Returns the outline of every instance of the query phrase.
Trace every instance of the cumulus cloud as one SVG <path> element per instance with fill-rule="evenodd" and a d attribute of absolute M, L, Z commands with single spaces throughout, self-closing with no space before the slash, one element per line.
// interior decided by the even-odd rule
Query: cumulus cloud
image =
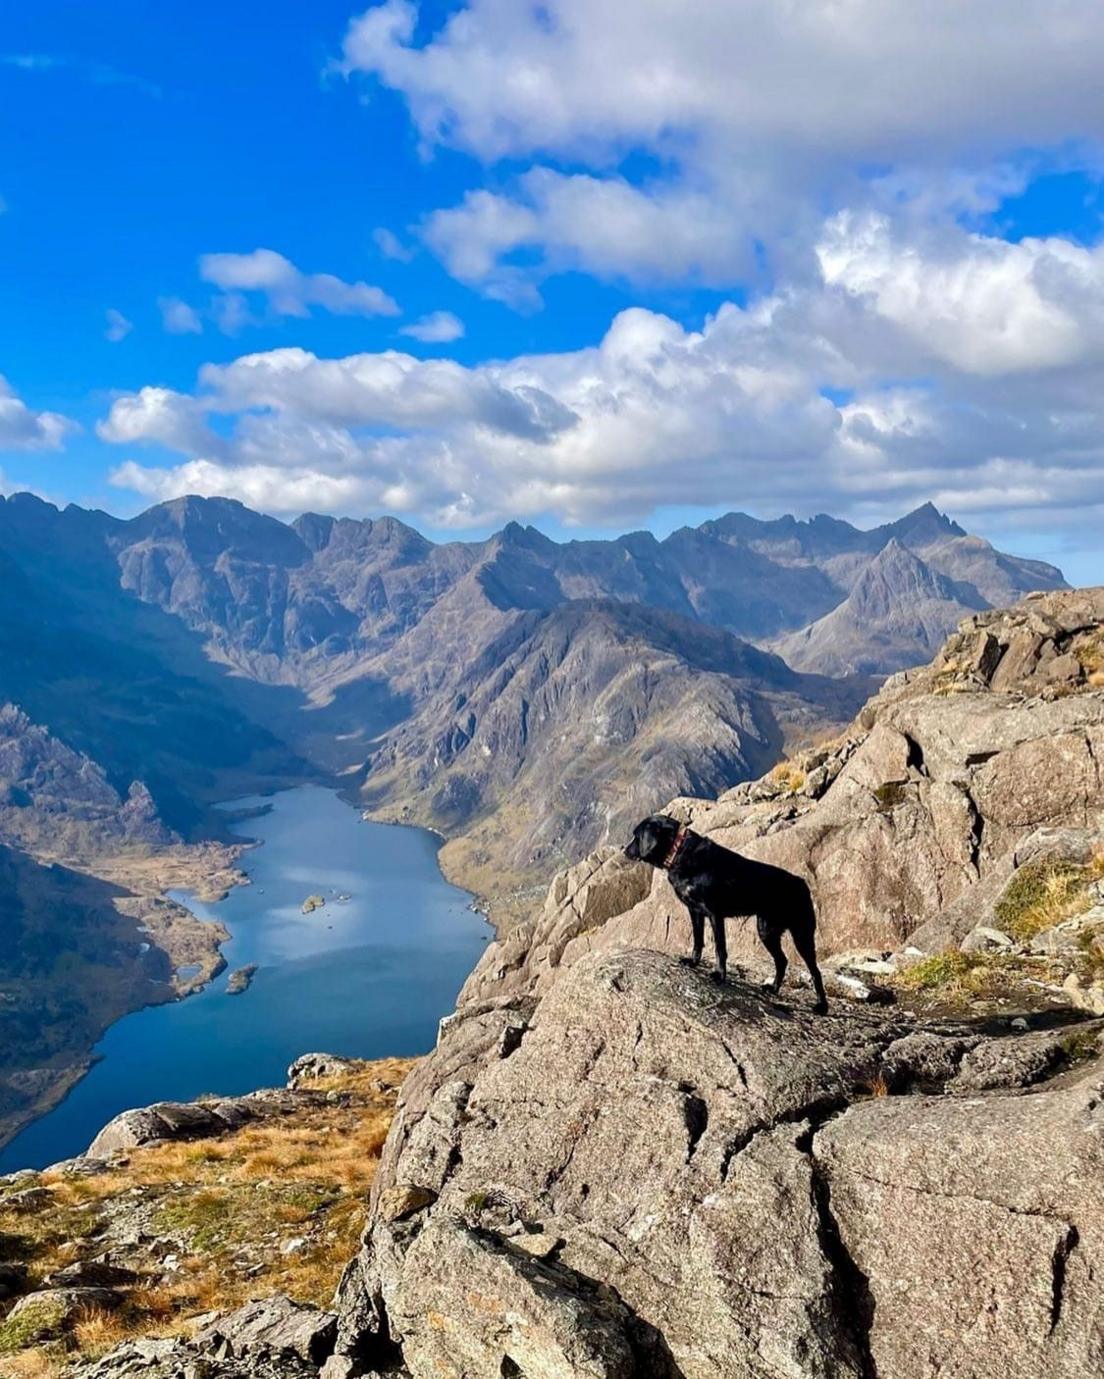
<path fill-rule="evenodd" d="M 423 236 L 457 277 L 523 310 L 538 306 L 541 277 L 577 268 L 603 277 L 662 283 L 686 279 L 722 287 L 744 282 L 765 253 L 772 266 L 808 249 L 819 211 L 909 199 L 927 214 L 976 213 L 1016 186 L 1046 151 L 1100 165 L 1104 112 L 1097 57 L 1104 44 L 1104 10 L 1092 0 L 1067 0 L 1058 23 L 1050 0 L 1023 0 L 1012 25 L 1002 0 L 935 0 L 920 8 L 909 0 L 812 0 L 796 8 L 766 0 L 701 0 L 691 21 L 667 0 L 551 0 L 539 6 L 472 0 L 427 33 L 425 17 L 411 0 L 384 0 L 351 22 L 342 48 L 345 73 L 372 79 L 404 96 L 423 143 L 459 147 L 508 174 L 428 217 Z M 643 155 L 652 175 L 628 180 L 617 172 L 628 155 Z"/>
<path fill-rule="evenodd" d="M 689 278 L 712 284 L 731 283 L 752 269 L 752 259 L 748 243 L 733 233 L 732 210 L 707 194 L 680 186 L 643 190 L 618 177 L 600 178 L 583 174 L 568 175 L 538 167 L 523 175 L 510 196 L 481 190 L 469 192 L 459 206 L 432 212 L 424 228 L 424 238 L 455 277 L 521 308 L 539 303 L 532 268 L 520 269 L 507 261 L 518 249 L 537 249 L 542 255 L 539 275 L 576 268 L 600 277 L 663 283 Z"/>
<path fill-rule="evenodd" d="M 334 314 L 364 316 L 397 315 L 400 309 L 393 299 L 380 288 L 360 281 L 349 283 L 329 273 L 303 273 L 284 256 L 270 249 L 261 248 L 249 253 L 208 253 L 200 258 L 200 278 L 230 294 L 259 293 L 264 297 L 270 310 L 281 316 L 308 317 L 312 307 L 319 307 Z"/>
<path fill-rule="evenodd" d="M 401 333 L 425 343 L 448 343 L 464 337 L 465 329 L 463 322 L 450 311 L 440 310 L 428 314 L 416 322 L 402 328 Z"/>
<path fill-rule="evenodd" d="M 203 324 L 199 314 L 191 305 L 176 297 L 160 297 L 157 302 L 161 313 L 163 329 L 169 334 L 202 334 Z"/>
<path fill-rule="evenodd" d="M 886 216 L 840 214 L 827 227 L 816 251 L 825 282 L 863 300 L 880 319 L 891 323 L 937 359 L 965 372 L 991 375 L 1068 367 L 1104 348 L 1104 246 L 1088 249 L 1062 238 L 1030 238 L 1014 243 L 992 237 L 944 230 L 913 243 L 896 236 Z"/>
<path fill-rule="evenodd" d="M 133 330 L 133 323 L 115 308 L 109 308 L 105 314 L 107 324 L 104 337 L 110 342 L 117 343 L 124 339 Z"/>
<path fill-rule="evenodd" d="M 872 163 L 911 161 L 918 151 L 950 158 L 1104 135 L 1098 57 L 1104 42 L 1104 13 L 1094 0 L 1067 0 L 1058 23 L 1052 0 L 1023 0 L 1011 25 L 1004 0 L 932 0 L 921 8 L 906 0 L 810 0 L 797 8 L 763 0 L 701 0 L 692 16 L 667 0 L 549 0 L 537 7 L 501 0 L 469 0 L 425 42 L 416 41 L 419 7 L 407 0 L 385 0 L 351 22 L 344 43 L 344 70 L 369 74 L 405 96 L 423 138 L 459 145 L 484 158 L 523 157 L 537 151 L 612 160 L 630 146 L 673 150 L 690 134 L 701 147 L 698 156 L 718 157 L 722 146 L 749 149 L 765 143 Z"/>
<path fill-rule="evenodd" d="M 209 451 L 219 448 L 220 441 L 207 426 L 204 407 L 194 398 L 163 387 L 146 386 L 136 393 L 123 395 L 114 401 L 106 418 L 97 424 L 96 431 L 100 438 L 111 443 L 156 443 L 175 450 L 192 451 Z"/>
<path fill-rule="evenodd" d="M 116 400 L 99 433 L 114 444 L 158 443 L 179 453 L 180 461 L 150 469 L 128 455 L 114 482 L 158 498 L 188 491 L 225 492 L 281 513 L 324 506 L 347 512 L 399 511 L 441 525 L 464 527 L 515 517 L 553 516 L 568 523 L 645 521 L 658 507 L 686 504 L 878 516 L 928 498 L 962 514 L 1079 509 L 1085 520 L 1104 503 L 1104 357 L 1094 323 L 1095 257 L 1045 240 L 1016 247 L 1011 269 L 994 246 L 972 235 L 885 250 L 886 226 L 862 218 L 831 221 L 821 235 L 823 277 L 723 307 L 696 331 L 652 310 L 620 312 L 597 345 L 565 353 L 523 356 L 473 367 L 391 351 L 325 359 L 301 349 L 275 349 L 204 367 L 192 396 L 149 388 Z M 883 251 L 909 267 L 900 283 L 882 266 Z"/>
<path fill-rule="evenodd" d="M 0 450 L 39 450 L 60 448 L 67 434 L 76 429 L 75 424 L 60 414 L 47 411 L 36 411 L 28 407 L 16 394 L 6 379 L 0 374 Z"/>

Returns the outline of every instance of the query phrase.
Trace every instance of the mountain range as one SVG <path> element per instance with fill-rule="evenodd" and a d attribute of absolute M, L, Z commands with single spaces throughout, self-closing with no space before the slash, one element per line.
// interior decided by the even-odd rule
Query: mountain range
<path fill-rule="evenodd" d="M 0 610 L 0 696 L 98 763 L 117 791 L 143 780 L 165 824 L 191 838 L 214 825 L 206 806 L 220 798 L 325 771 L 376 814 L 428 825 L 447 835 L 446 868 L 485 895 L 544 879 L 560 864 L 620 830 L 659 798 L 724 788 L 765 770 L 787 746 L 845 722 L 881 675 L 927 659 L 963 615 L 1065 582 L 1053 566 L 1000 553 L 928 505 L 867 532 L 831 517 L 762 521 L 738 512 L 658 539 L 648 532 L 560 543 L 514 522 L 484 541 L 435 543 L 393 517 L 362 521 L 307 513 L 288 525 L 229 499 L 182 497 L 126 520 L 21 494 L 0 502 L 0 575 L 9 594 Z"/>

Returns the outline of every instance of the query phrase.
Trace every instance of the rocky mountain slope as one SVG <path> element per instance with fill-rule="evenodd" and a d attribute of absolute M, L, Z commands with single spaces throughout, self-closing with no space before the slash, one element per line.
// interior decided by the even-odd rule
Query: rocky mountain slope
<path fill-rule="evenodd" d="M 195 835 L 205 801 L 312 768 L 361 785 L 364 804 L 379 815 L 420 821 L 454 838 L 444 860 L 453 878 L 501 902 L 523 875 L 543 883 L 563 861 L 599 843 L 637 811 L 672 793 L 712 793 L 764 768 L 765 752 L 843 725 L 869 690 L 868 676 L 921 660 L 963 612 L 1063 582 L 1053 567 L 1002 555 L 928 506 L 869 533 L 829 518 L 763 522 L 735 513 L 659 541 L 643 532 L 608 541 L 554 542 L 514 523 L 484 542 L 433 543 L 392 518 L 360 522 L 308 514 L 289 526 L 225 499 L 179 498 L 127 521 L 18 496 L 0 502 L 0 557 L 24 594 L 0 613 L 0 635 L 16 652 L 0 669 L 0 692 L 102 765 L 117 791 L 140 775 L 169 825 Z M 851 677 L 836 692 L 754 655 L 736 639 L 780 642 L 802 671 Z M 624 707 L 609 715 L 615 692 Z"/>
<path fill-rule="evenodd" d="M 504 614 L 471 599 L 466 607 L 482 607 L 485 620 L 468 623 L 473 655 L 466 665 L 431 660 L 437 616 L 430 615 L 424 656 L 416 656 L 410 670 L 424 683 L 413 714 L 377 742 L 366 766 L 361 796 L 370 807 L 436 828 L 450 839 L 442 854 L 443 865 L 486 895 L 547 876 L 593 844 L 620 836 L 658 801 L 672 794 L 715 791 L 731 781 L 756 777 L 780 757 L 785 742 L 846 721 L 860 697 L 859 687 L 794 673 L 780 660 L 718 630 L 643 606 L 578 600 L 551 610 Z"/>
<path fill-rule="evenodd" d="M 124 1114 L 106 1126 L 88 1155 L 42 1173 L 27 1172 L 0 1179 L 0 1375 L 50 1375 L 78 1358 L 93 1359 L 126 1337 L 144 1337 L 149 1376 L 158 1350 L 173 1350 L 172 1336 L 191 1330 L 203 1316 L 279 1290 L 294 1293 L 301 1307 L 267 1310 L 284 1322 L 282 1342 L 310 1339 L 313 1315 L 314 1345 L 334 1331 L 333 1320 L 310 1306 L 327 1303 L 363 1226 L 365 1199 L 394 1110 L 397 1087 L 409 1069 L 409 1060 L 383 1060 L 372 1063 L 308 1054 L 291 1066 L 287 1087 L 187 1104 L 169 1103 Z"/>
<path fill-rule="evenodd" d="M 892 538 L 862 571 L 845 600 L 824 617 L 775 643 L 775 649 L 791 666 L 832 675 L 879 674 L 908 668 L 932 656 L 953 626 L 968 613 L 988 606 L 973 585 L 949 579 Z"/>
<path fill-rule="evenodd" d="M 110 783 L 101 767 L 56 738 L 11 704 L 0 706 L 0 1057 L 0 1145 L 59 1098 L 89 1066 L 90 1052 L 109 1024 L 131 1010 L 180 997 L 199 986 L 221 968 L 219 944 L 227 935 L 220 926 L 201 923 L 188 910 L 164 897 L 170 887 L 187 886 L 212 899 L 240 878 L 233 866 L 240 847 L 185 844 L 164 825 L 143 782 L 133 781 L 123 798 Z"/>

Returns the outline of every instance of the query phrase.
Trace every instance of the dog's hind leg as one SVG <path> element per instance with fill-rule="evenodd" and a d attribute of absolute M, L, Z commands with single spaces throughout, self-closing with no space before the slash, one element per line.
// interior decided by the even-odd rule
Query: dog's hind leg
<path fill-rule="evenodd" d="M 828 1008 L 824 986 L 817 960 L 815 937 L 815 916 L 810 902 L 808 916 L 803 918 L 791 928 L 791 935 L 796 949 L 809 971 L 817 998 L 815 1009 L 818 1013 L 826 1013 Z"/>
<path fill-rule="evenodd" d="M 769 919 L 757 916 L 757 934 L 772 958 L 775 966 L 774 981 L 766 984 L 771 993 L 777 995 L 782 985 L 788 964 L 782 945 L 782 935 Z"/>
<path fill-rule="evenodd" d="M 724 917 L 710 914 L 710 919 L 715 951 L 715 968 L 712 976 L 715 981 L 722 983 L 726 981 L 727 961 L 727 946 Z"/>
<path fill-rule="evenodd" d="M 692 956 L 679 958 L 679 962 L 683 965 L 696 967 L 700 964 L 704 942 L 705 915 L 701 910 L 690 906 L 689 912 L 693 938 L 693 949 Z"/>

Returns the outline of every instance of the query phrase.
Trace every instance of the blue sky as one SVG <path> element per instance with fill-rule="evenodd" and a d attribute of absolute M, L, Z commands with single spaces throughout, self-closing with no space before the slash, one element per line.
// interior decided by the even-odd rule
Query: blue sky
<path fill-rule="evenodd" d="M 766 516 L 827 510 L 862 523 L 887 519 L 929 498 L 1008 548 L 1057 560 L 1078 580 L 1104 581 L 1096 534 L 1104 504 L 1104 254 L 1101 245 L 1104 21 L 1096 4 L 1072 4 L 1063 30 L 1032 0 L 1011 38 L 996 3 L 937 0 L 922 30 L 902 0 L 855 0 L 861 45 L 815 0 L 803 25 L 780 25 L 766 0 L 704 0 L 691 19 L 669 0 L 410 3 L 155 6 L 111 0 L 93 6 L 42 1 L 6 16 L 0 47 L 0 248 L 6 268 L 0 306 L 0 485 L 129 512 L 180 491 L 226 492 L 285 516 L 305 507 L 370 514 L 389 509 L 431 532 L 484 533 L 513 515 L 558 534 L 674 524 L 736 507 Z"/>

